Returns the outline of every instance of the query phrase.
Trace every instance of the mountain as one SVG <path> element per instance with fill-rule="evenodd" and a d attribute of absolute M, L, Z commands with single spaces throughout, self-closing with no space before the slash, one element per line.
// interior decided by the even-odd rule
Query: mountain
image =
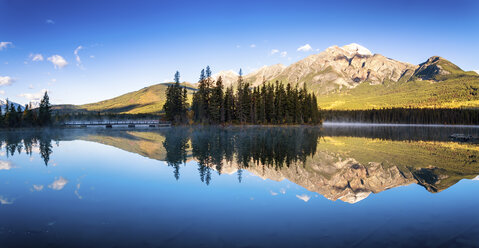
<path fill-rule="evenodd" d="M 367 49 L 355 43 L 341 47 L 331 46 L 321 53 L 312 55 L 287 67 L 269 82 L 273 82 L 277 80 L 284 83 L 298 84 L 300 86 L 305 85 L 318 95 L 318 103 L 322 109 L 365 109 L 389 107 L 424 107 L 428 108 L 437 107 L 455 108 L 460 107 L 479 107 L 479 75 L 473 72 L 466 72 L 446 59 L 436 56 L 431 57 L 425 62 L 419 65 L 415 65 L 390 59 L 379 54 L 373 54 Z"/>
<path fill-rule="evenodd" d="M 387 80 L 396 82 L 406 74 L 409 69 L 412 73 L 416 67 L 414 65 L 393 60 L 378 54 L 373 55 L 368 49 L 353 43 L 342 47 L 333 46 L 318 54 L 312 55 L 289 66 L 273 80 L 275 80 L 301 85 L 305 84 L 317 93 L 322 95 L 345 89 L 355 88 L 362 83 L 367 82 L 374 85 L 381 84 Z"/>
<path fill-rule="evenodd" d="M 53 111 L 64 112 L 86 111 L 97 112 L 121 113 L 132 114 L 156 114 L 162 111 L 162 108 L 166 100 L 166 88 L 173 83 L 159 83 L 133 92 L 127 93 L 117 97 L 95 103 L 80 105 L 57 105 L 53 106 Z M 195 87 L 188 83 L 182 83 L 181 85 L 187 88 L 190 98 L 193 91 L 197 91 Z"/>
<path fill-rule="evenodd" d="M 4 99 L 0 99 L 0 107 L 2 111 L 3 114 L 4 112 L 6 107 L 7 101 L 8 100 Z M 16 110 L 20 105 L 20 107 L 22 110 L 22 111 L 26 108 L 22 105 L 11 101 L 8 101 L 9 103 L 9 105 L 13 103 L 13 104 Z"/>
<path fill-rule="evenodd" d="M 479 107 L 479 75 L 474 72 L 466 72 L 451 62 L 439 56 L 433 56 L 423 63 L 416 65 L 395 60 L 379 54 L 374 54 L 368 49 L 360 45 L 353 43 L 342 47 L 332 46 L 320 53 L 309 56 L 286 67 L 280 64 L 269 66 L 265 66 L 256 71 L 244 76 L 245 81 L 254 86 L 260 85 L 264 82 L 273 82 L 278 81 L 300 86 L 305 85 L 318 96 L 318 103 L 322 109 L 366 109 L 390 107 L 424 107 L 428 108 L 439 107 L 453 108 L 462 107 Z M 228 85 L 235 85 L 237 80 L 232 75 Z"/>
<path fill-rule="evenodd" d="M 479 108 L 479 74 L 472 71 L 466 72 L 451 62 L 439 56 L 434 56 L 428 59 L 423 63 L 416 65 L 395 60 L 379 54 L 374 54 L 368 49 L 360 45 L 353 43 L 342 47 L 332 46 L 320 53 L 311 55 L 288 66 L 277 64 L 263 67 L 242 77 L 253 86 L 258 86 L 266 82 L 275 82 L 290 83 L 300 87 L 304 85 L 318 96 L 318 104 L 323 109 L 364 109 L 397 107 L 450 108 Z M 77 106 L 69 105 L 55 106 L 59 110 L 75 110 L 106 111 L 116 113 L 159 113 L 165 101 L 165 91 L 168 84 L 158 84 L 111 99 L 95 103 Z M 219 72 L 213 75 L 214 80 L 221 76 L 225 86 L 235 86 L 238 79 L 238 74 L 232 70 Z M 195 84 L 188 84 L 190 94 L 195 90 Z"/>

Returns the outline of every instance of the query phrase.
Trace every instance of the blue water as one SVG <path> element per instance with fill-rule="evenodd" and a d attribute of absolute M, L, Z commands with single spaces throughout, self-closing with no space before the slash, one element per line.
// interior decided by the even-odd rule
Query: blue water
<path fill-rule="evenodd" d="M 290 180 L 288 176 L 269 178 L 243 166 L 240 173 L 236 170 L 224 171 L 221 175 L 210 162 L 208 183 L 201 179 L 198 158 L 193 154 L 192 137 L 198 134 L 191 130 L 187 136 L 186 161 L 179 164 L 179 177 L 165 154 L 165 160 L 152 158 L 154 154 L 173 151 L 149 151 L 153 143 L 163 148 L 164 139 L 171 131 L 140 132 L 132 137 L 120 138 L 116 146 L 105 141 L 109 138 L 122 136 L 123 131 L 101 132 L 101 142 L 92 140 L 99 135 L 90 131 L 71 135 L 59 130 L 42 138 L 51 141 L 51 150 L 47 164 L 39 146 L 34 143 L 31 155 L 24 151 L 7 155 L 6 143 L 13 143 L 4 137 L 0 161 L 0 247 L 377 247 L 479 247 L 479 181 L 469 174 L 437 193 L 426 190 L 424 186 L 417 183 L 408 183 L 373 193 L 353 203 L 326 197 Z M 254 136 L 258 133 L 245 130 L 218 134 L 232 140 L 239 131 L 244 136 Z M 329 154 L 335 151 L 324 151 L 320 144 L 315 155 L 308 156 L 308 161 L 325 152 Z M 129 148 L 142 142 L 147 143 L 142 149 L 129 152 Z M 444 141 L 474 148 L 476 144 L 462 144 L 451 141 Z M 23 133 L 18 132 L 14 136 L 22 140 Z M 244 144 L 237 141 L 235 151 Z M 477 162 L 470 167 L 479 168 Z M 37 135 L 29 134 L 27 140 Z M 151 135 L 159 138 L 148 140 Z"/>

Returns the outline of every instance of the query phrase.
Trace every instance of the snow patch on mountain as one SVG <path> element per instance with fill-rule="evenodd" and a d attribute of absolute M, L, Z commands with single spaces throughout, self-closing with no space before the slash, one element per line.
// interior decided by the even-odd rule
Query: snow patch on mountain
<path fill-rule="evenodd" d="M 3 112 L 4 112 L 6 108 L 7 100 L 5 99 L 0 99 L 0 107 L 2 111 Z M 9 106 L 12 102 L 16 110 L 20 106 L 21 109 L 24 110 L 24 106 L 20 104 L 10 101 L 8 101 Z"/>
<path fill-rule="evenodd" d="M 371 56 L 373 55 L 371 51 L 364 47 L 356 43 L 351 43 L 351 44 L 340 47 L 344 50 L 350 53 L 355 54 L 366 55 Z"/>

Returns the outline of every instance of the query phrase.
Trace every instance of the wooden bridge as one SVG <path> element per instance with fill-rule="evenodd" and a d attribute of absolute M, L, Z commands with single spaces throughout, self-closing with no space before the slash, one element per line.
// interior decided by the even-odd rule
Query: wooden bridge
<path fill-rule="evenodd" d="M 68 127 L 80 127 L 103 126 L 107 128 L 118 127 L 126 127 L 133 128 L 137 126 L 160 127 L 171 127 L 171 122 L 165 122 L 157 120 L 102 120 L 96 121 L 70 121 L 63 123 L 63 126 Z"/>

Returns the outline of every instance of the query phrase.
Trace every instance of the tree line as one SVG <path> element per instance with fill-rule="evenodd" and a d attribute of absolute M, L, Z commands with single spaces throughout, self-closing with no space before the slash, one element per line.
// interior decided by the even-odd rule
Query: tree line
<path fill-rule="evenodd" d="M 51 113 L 51 106 L 47 92 L 46 91 L 40 103 L 40 106 L 36 109 L 32 109 L 31 105 L 27 104 L 23 109 L 19 104 L 17 107 L 12 103 L 7 100 L 4 108 L 0 107 L 0 127 L 3 128 L 33 127 L 38 127 L 49 126 L 52 120 Z"/>
<path fill-rule="evenodd" d="M 338 122 L 350 122 L 373 123 L 413 124 L 434 124 L 465 125 L 475 125 L 479 124 L 479 109 L 457 109 L 435 108 L 384 108 L 380 109 L 360 110 L 333 110 L 321 111 L 325 121 Z"/>
<path fill-rule="evenodd" d="M 253 87 L 243 79 L 241 69 L 238 76 L 236 88 L 229 86 L 225 88 L 221 76 L 216 81 L 212 77 L 211 68 L 208 66 L 201 71 L 197 90 L 193 95 L 191 107 L 189 106 L 185 87 L 181 86 L 179 82 L 179 71 L 175 75 L 175 84 L 167 87 L 166 96 L 166 102 L 163 108 L 165 112 L 166 119 L 177 124 L 193 123 L 202 124 L 308 124 L 316 125 L 322 123 L 316 97 L 313 93 L 309 93 L 305 87 L 293 86 L 289 83 L 285 85 L 277 80 L 274 84 L 266 82 L 260 86 Z"/>

